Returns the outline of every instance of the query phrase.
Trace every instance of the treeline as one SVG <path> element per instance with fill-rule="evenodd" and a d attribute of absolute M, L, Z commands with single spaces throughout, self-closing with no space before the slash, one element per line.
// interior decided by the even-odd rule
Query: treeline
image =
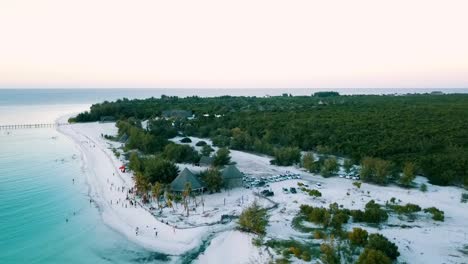
<path fill-rule="evenodd" d="M 275 156 L 274 164 L 287 165 L 300 162 L 300 150 L 311 150 L 326 154 L 332 154 L 349 157 L 356 165 L 366 158 L 377 158 L 389 163 L 374 162 L 371 167 L 401 172 L 406 163 L 412 163 L 416 173 L 424 174 L 432 183 L 441 185 L 454 184 L 468 184 L 468 95 L 417 95 L 395 96 L 340 96 L 332 93 L 314 96 L 282 96 L 267 98 L 245 97 L 233 97 L 201 98 L 195 97 L 181 98 L 164 96 L 160 99 L 152 98 L 144 100 L 121 100 L 93 105 L 90 112 L 80 113 L 73 121 L 82 122 L 99 120 L 106 116 L 112 116 L 118 119 L 127 119 L 131 117 L 142 120 L 160 116 L 164 110 L 178 109 L 191 111 L 197 117 L 192 120 L 177 119 L 174 123 L 173 129 L 188 135 L 211 138 L 215 145 L 234 149 L 261 153 Z M 370 170 L 371 178 L 379 181 L 378 170 Z M 148 151 L 161 146 L 149 144 Z M 152 133 L 152 137 L 157 137 L 157 133 Z"/>

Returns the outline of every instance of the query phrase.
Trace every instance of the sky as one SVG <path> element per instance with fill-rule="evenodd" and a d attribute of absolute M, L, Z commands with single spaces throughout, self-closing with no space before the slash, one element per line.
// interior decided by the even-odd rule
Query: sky
<path fill-rule="evenodd" d="M 0 88 L 172 88 L 327 88 L 352 87 L 367 88 L 447 88 L 468 87 L 468 0 L 394 0 L 390 1 L 368 0 L 283 0 L 196 0 L 135 0 L 0 0 Z"/>

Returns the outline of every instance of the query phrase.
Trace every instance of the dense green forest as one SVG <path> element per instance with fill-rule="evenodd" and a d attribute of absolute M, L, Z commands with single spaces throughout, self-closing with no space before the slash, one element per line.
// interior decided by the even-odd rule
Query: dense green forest
<path fill-rule="evenodd" d="M 149 132 L 139 128 L 138 122 L 125 122 L 135 127 L 141 149 L 148 153 L 163 151 L 166 144 L 164 140 L 175 135 L 179 131 L 186 135 L 211 138 L 215 145 L 236 149 L 273 155 L 277 164 L 286 165 L 300 161 L 299 150 L 311 150 L 326 154 L 333 154 L 350 158 L 355 163 L 359 163 L 366 158 L 377 158 L 385 161 L 385 166 L 401 172 L 405 164 L 415 164 L 416 172 L 426 175 L 432 183 L 443 185 L 452 184 L 468 186 L 468 95 L 461 94 L 445 95 L 432 95 L 428 94 L 397 96 L 362 95 L 358 96 L 340 96 L 334 93 L 323 93 L 310 96 L 245 97 L 235 97 L 227 96 L 212 98 L 189 97 L 183 98 L 165 96 L 140 100 L 130 100 L 126 99 L 92 105 L 90 112 L 81 113 L 70 121 L 79 122 L 97 121 L 109 116 L 121 120 L 144 120 L 162 116 L 165 110 L 184 110 L 194 114 L 195 118 L 178 118 L 169 122 L 162 120 L 150 121 Z"/>

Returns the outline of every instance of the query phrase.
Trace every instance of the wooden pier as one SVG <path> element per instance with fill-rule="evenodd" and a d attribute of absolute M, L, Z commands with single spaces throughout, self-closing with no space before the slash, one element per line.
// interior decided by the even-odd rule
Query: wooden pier
<path fill-rule="evenodd" d="M 4 125 L 0 125 L 0 130 L 6 130 L 25 129 L 44 128 L 53 128 L 59 126 L 69 125 L 69 123 L 40 123 L 36 124 L 18 124 Z"/>

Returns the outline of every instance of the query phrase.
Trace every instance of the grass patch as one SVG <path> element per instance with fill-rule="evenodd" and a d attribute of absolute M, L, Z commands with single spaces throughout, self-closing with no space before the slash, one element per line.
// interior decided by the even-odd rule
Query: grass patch
<path fill-rule="evenodd" d="M 270 240 L 265 243 L 266 247 L 267 246 L 274 249 L 277 253 L 282 255 L 286 259 L 290 259 L 291 257 L 295 257 L 302 260 L 307 262 L 320 257 L 320 243 L 311 243 L 313 242 L 304 243 L 294 240 Z"/>
<path fill-rule="evenodd" d="M 318 229 L 316 228 L 304 226 L 303 221 L 306 221 L 305 216 L 301 215 L 297 215 L 292 219 L 291 226 L 296 230 L 300 232 L 307 233 L 313 233 L 313 232 Z"/>

